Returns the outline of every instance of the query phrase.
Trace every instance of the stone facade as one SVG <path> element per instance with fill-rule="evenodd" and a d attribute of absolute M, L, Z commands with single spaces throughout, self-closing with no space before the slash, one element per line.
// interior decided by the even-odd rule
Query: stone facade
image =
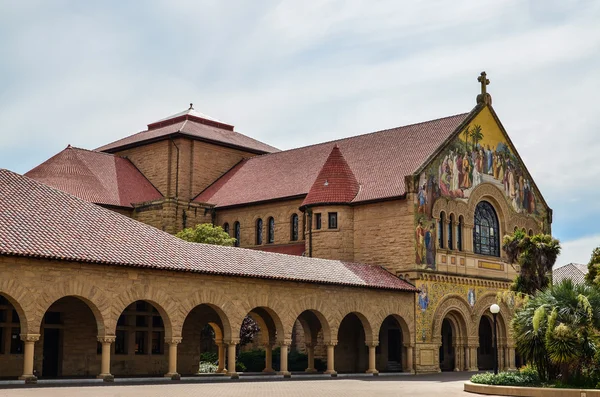
<path fill-rule="evenodd" d="M 0 353 L 0 366 L 3 376 L 32 375 L 44 376 L 44 370 L 52 369 L 47 357 L 57 357 L 53 375 L 69 376 L 165 374 L 194 373 L 197 369 L 200 352 L 207 350 L 199 334 L 203 326 L 208 325 L 215 329 L 215 345 L 234 349 L 239 340 L 239 330 L 244 317 L 249 314 L 257 320 L 263 332 L 265 348 L 291 345 L 293 328 L 297 320 L 304 325 L 305 338 L 311 346 L 322 344 L 320 351 L 332 349 L 333 357 L 327 360 L 332 372 L 370 369 L 366 345 L 373 346 L 379 343 L 379 332 L 386 318 L 393 315 L 402 328 L 402 344 L 413 346 L 414 293 L 247 278 L 216 276 L 57 261 L 37 260 L 12 257 L 0 257 L 0 294 L 8 300 L 19 316 L 20 335 L 25 345 L 20 354 Z M 43 344 L 46 337 L 58 343 L 56 352 L 50 351 L 52 345 Z M 136 312 L 139 300 L 152 304 Z M 115 352 L 119 343 L 128 344 L 127 351 Z M 120 331 L 127 332 L 124 342 L 118 342 Z M 160 321 L 144 320 L 144 316 L 160 317 Z M 131 320 L 121 319 L 125 310 L 130 313 Z M 27 357 L 32 359 L 30 374 L 27 368 Z M 101 364 L 109 357 L 108 371 Z M 104 344 L 107 353 L 103 358 Z"/>

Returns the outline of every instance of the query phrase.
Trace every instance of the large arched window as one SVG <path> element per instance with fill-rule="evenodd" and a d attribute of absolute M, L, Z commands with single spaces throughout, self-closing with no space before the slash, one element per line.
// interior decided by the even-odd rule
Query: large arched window
<path fill-rule="evenodd" d="M 237 220 L 234 224 L 234 236 L 236 240 L 235 242 L 235 246 L 238 247 L 240 246 L 240 237 L 241 233 L 240 228 L 240 224 Z"/>
<path fill-rule="evenodd" d="M 486 201 L 481 201 L 477 206 L 475 211 L 473 235 L 474 251 L 477 254 L 493 256 L 500 256 L 499 245 L 499 222 L 495 211 L 492 205 Z"/>
<path fill-rule="evenodd" d="M 274 243 L 275 224 L 273 216 L 268 219 L 268 243 Z"/>
<path fill-rule="evenodd" d="M 299 237 L 299 220 L 298 215 L 294 213 L 291 218 L 291 240 L 293 241 L 297 241 Z"/>
<path fill-rule="evenodd" d="M 263 222 L 261 218 L 258 218 L 256 222 L 256 245 L 262 245 L 263 241 Z"/>

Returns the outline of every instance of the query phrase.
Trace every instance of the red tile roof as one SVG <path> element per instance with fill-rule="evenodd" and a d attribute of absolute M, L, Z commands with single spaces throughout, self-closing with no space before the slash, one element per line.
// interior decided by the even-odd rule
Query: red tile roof
<path fill-rule="evenodd" d="M 349 203 L 354 199 L 359 191 L 360 187 L 352 171 L 343 156 L 337 145 L 335 145 L 320 171 L 316 179 L 304 200 L 302 206 L 318 204 Z"/>
<path fill-rule="evenodd" d="M 569 264 L 556 268 L 552 270 L 552 280 L 555 285 L 561 282 L 565 279 L 571 279 L 574 284 L 585 284 L 585 277 L 588 272 L 588 266 L 585 264 L 569 263 Z"/>
<path fill-rule="evenodd" d="M 129 160 L 110 154 L 76 148 L 70 146 L 25 174 L 26 176 L 90 202 L 98 204 L 132 208 L 132 203 L 139 203 L 163 198 L 161 194 Z"/>
<path fill-rule="evenodd" d="M 145 143 L 168 138 L 175 135 L 182 135 L 214 143 L 242 149 L 259 154 L 278 152 L 278 149 L 242 134 L 234 131 L 234 127 L 230 125 L 216 120 L 197 112 L 192 109 L 188 109 L 188 111 L 179 113 L 162 120 L 149 124 L 147 130 L 137 133 L 113 142 L 96 149 L 96 150 L 113 153 L 120 150 Z"/>
<path fill-rule="evenodd" d="M 471 112 L 449 117 L 348 138 L 326 143 L 254 157 L 246 160 L 232 170 L 233 175 L 227 174 L 196 197 L 194 201 L 211 203 L 219 207 L 239 205 L 307 194 L 317 177 L 333 147 L 337 145 L 360 185 L 360 190 L 351 202 L 359 202 L 401 196 L 405 193 L 405 176 L 413 174 L 435 151 L 468 117 Z"/>
<path fill-rule="evenodd" d="M 270 252 L 290 255 L 301 256 L 305 253 L 305 243 L 298 243 L 296 244 L 292 244 L 272 246 L 262 246 L 254 249 L 256 249 L 261 251 Z"/>
<path fill-rule="evenodd" d="M 157 229 L 7 170 L 0 170 L 0 255 L 5 255 L 128 266 L 166 270 L 305 282 L 388 289 L 415 292 L 415 287 L 378 266 L 351 264 L 339 261 L 293 256 L 239 248 L 218 246 L 186 242 Z"/>

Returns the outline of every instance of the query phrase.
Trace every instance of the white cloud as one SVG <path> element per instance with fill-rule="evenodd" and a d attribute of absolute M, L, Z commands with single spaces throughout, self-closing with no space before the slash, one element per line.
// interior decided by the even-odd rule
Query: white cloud
<path fill-rule="evenodd" d="M 573 240 L 564 242 L 561 242 L 562 250 L 560 255 L 554 267 L 554 269 L 570 263 L 588 264 L 593 250 L 600 245 L 600 234 L 595 235 L 587 236 Z"/>

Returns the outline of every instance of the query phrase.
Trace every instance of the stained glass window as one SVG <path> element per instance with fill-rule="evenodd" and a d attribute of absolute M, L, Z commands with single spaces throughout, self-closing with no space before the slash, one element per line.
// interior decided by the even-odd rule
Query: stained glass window
<path fill-rule="evenodd" d="M 499 222 L 495 211 L 493 207 L 489 202 L 481 201 L 477 206 L 475 212 L 475 224 L 473 232 L 474 252 L 477 254 L 500 257 L 499 246 Z"/>
<path fill-rule="evenodd" d="M 261 218 L 258 218 L 256 222 L 256 245 L 261 245 L 263 242 L 263 222 Z"/>
<path fill-rule="evenodd" d="M 299 232 L 298 225 L 299 219 L 297 214 L 293 214 L 291 220 L 291 240 L 293 241 L 297 241 L 298 239 Z"/>
<path fill-rule="evenodd" d="M 444 248 L 444 241 L 443 234 L 445 217 L 445 213 L 443 211 L 440 215 L 440 219 L 438 221 L 437 234 L 438 232 L 438 247 L 440 248 Z"/>
<path fill-rule="evenodd" d="M 275 224 L 273 216 L 268 219 L 268 243 L 273 243 L 274 241 Z"/>

